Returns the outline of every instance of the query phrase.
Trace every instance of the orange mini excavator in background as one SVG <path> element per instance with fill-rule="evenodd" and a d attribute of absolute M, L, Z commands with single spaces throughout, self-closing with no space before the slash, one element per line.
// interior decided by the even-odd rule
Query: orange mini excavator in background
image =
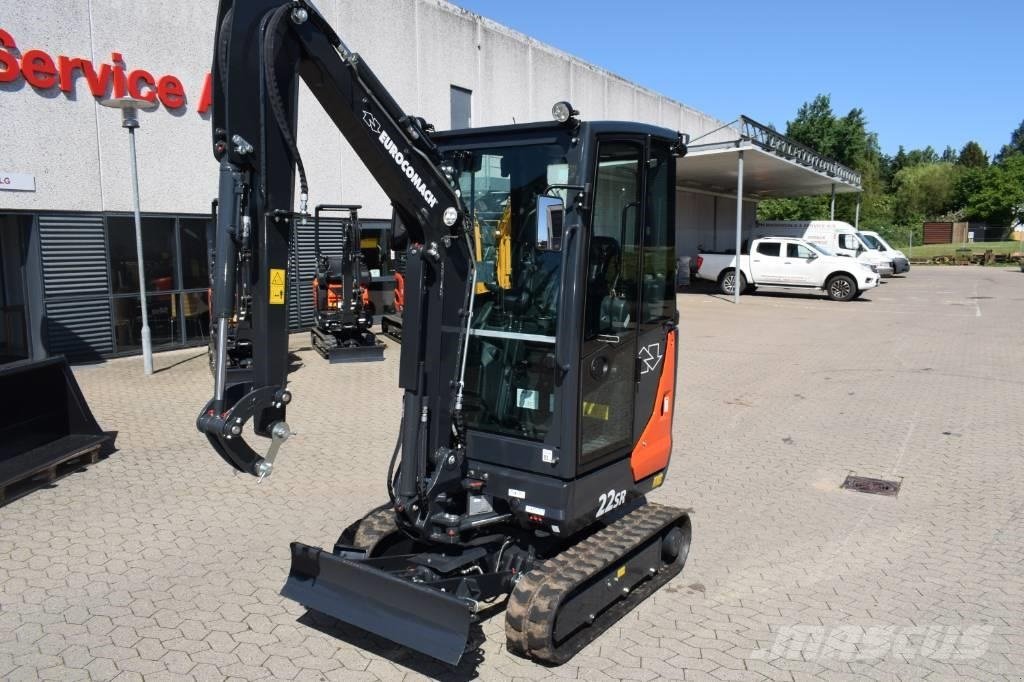
<path fill-rule="evenodd" d="M 301 214 L 308 202 L 308 186 L 296 139 L 298 90 L 301 78 L 389 199 L 408 233 L 401 353 L 397 371 L 404 409 L 378 507 L 341 533 L 335 545 L 324 548 L 293 542 L 284 597 L 452 664 L 463 657 L 471 624 L 493 601 L 506 598 L 505 627 L 508 651 L 548 664 L 562 664 L 682 570 L 691 540 L 690 518 L 684 509 L 647 501 L 665 479 L 671 458 L 677 351 L 674 227 L 677 159 L 686 152 L 685 137 L 673 130 L 635 122 L 583 120 L 568 102 L 555 103 L 552 121 L 437 132 L 421 118 L 405 113 L 360 56 L 348 48 L 312 4 L 303 0 L 220 0 L 213 65 L 213 152 L 221 167 L 212 308 L 221 333 L 235 315 L 236 290 L 246 288 L 253 362 L 247 374 L 227 366 L 226 332 L 219 334 L 213 396 L 197 417 L 197 426 L 226 463 L 261 479 L 271 473 L 290 430 L 284 417 L 293 396 L 287 383 L 288 313 L 284 300 L 289 239 L 293 227 L 296 169 Z M 324 464 L 354 461 L 367 468 L 379 443 L 355 439 L 336 445 L 347 454 L 323 453 Z M 246 441 L 246 423 L 271 443 L 262 457 Z M 473 243 L 478 222 L 507 252 Z M 348 504 L 344 490 L 338 490 L 337 505 Z"/>
<path fill-rule="evenodd" d="M 317 205 L 314 214 L 314 250 L 316 262 L 316 273 L 312 286 L 314 301 L 315 320 L 311 333 L 311 343 L 317 352 L 332 363 L 382 360 L 385 346 L 371 330 L 374 313 L 368 290 L 370 276 L 363 261 L 358 205 Z M 338 242 L 331 248 L 323 243 L 321 236 L 324 226 L 323 214 L 328 212 L 341 212 L 345 214 L 337 226 Z"/>

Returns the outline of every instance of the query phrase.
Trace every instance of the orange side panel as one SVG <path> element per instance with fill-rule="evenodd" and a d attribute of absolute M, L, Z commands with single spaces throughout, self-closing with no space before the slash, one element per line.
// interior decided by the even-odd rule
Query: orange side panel
<path fill-rule="evenodd" d="M 332 284 L 328 286 L 327 297 L 327 308 L 331 310 L 337 309 L 342 293 L 342 284 Z M 362 302 L 364 306 L 370 303 L 369 288 L 363 287 L 361 294 Z M 318 279 L 315 277 L 312 284 L 314 308 L 316 307 L 318 284 Z"/>
<path fill-rule="evenodd" d="M 394 296 L 394 307 L 397 312 L 402 312 L 404 309 L 404 275 L 401 273 L 395 273 L 395 280 L 396 282 Z"/>
<path fill-rule="evenodd" d="M 672 446 L 672 420 L 674 405 L 674 394 L 676 371 L 676 342 L 678 331 L 674 329 L 667 337 L 661 374 L 652 414 L 632 453 L 630 462 L 634 480 L 639 481 L 668 467 Z"/>

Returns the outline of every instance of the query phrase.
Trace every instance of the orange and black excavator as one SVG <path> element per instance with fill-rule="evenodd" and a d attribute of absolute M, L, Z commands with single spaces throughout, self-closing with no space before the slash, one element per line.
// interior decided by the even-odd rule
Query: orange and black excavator
<path fill-rule="evenodd" d="M 369 293 L 369 273 L 365 266 L 361 248 L 361 231 L 357 205 L 318 205 L 314 212 L 314 250 L 316 261 L 316 274 L 312 284 L 315 318 L 311 332 L 311 344 L 317 352 L 332 363 L 382 360 L 385 346 L 372 331 L 374 312 Z M 322 243 L 323 214 L 333 211 L 345 213 L 337 226 L 338 238 L 332 249 Z"/>
<path fill-rule="evenodd" d="M 238 470 L 265 479 L 273 470 L 281 447 L 291 434 L 285 415 L 293 395 L 287 383 L 288 317 L 284 303 L 289 237 L 295 221 L 295 178 L 298 171 L 299 214 L 305 214 L 309 190 L 296 140 L 298 88 L 301 78 L 385 193 L 409 234 L 404 277 L 403 343 L 397 371 L 404 412 L 378 506 L 342 532 L 332 548 L 292 543 L 291 568 L 281 594 L 308 607 L 453 664 L 463 657 L 471 623 L 489 611 L 483 607 L 504 598 L 507 645 L 511 652 L 551 665 L 566 661 L 683 569 L 692 533 L 687 511 L 647 499 L 665 480 L 671 456 L 677 356 L 674 232 L 676 160 L 687 151 L 683 134 L 636 122 L 584 121 L 567 101 L 554 104 L 553 121 L 442 132 L 402 110 L 361 57 L 348 48 L 312 4 L 303 0 L 220 0 L 213 65 L 213 152 L 221 167 L 212 307 L 217 326 L 225 331 L 242 287 L 252 296 L 246 312 L 252 344 L 252 368 L 244 374 L 226 364 L 225 333 L 219 333 L 213 394 L 196 421 L 219 456 Z M 255 435 L 271 440 L 265 455 L 257 453 L 244 436 L 249 422 Z M 485 237 L 506 245 L 507 256 L 474 242 L 478 223 Z M 360 458 L 374 457 L 375 443 L 346 442 L 338 448 L 369 448 Z"/>

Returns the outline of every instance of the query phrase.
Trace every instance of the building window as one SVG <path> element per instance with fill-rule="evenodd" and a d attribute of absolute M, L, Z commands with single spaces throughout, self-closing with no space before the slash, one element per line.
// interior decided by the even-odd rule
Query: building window
<path fill-rule="evenodd" d="M 209 257 L 207 247 L 207 233 L 209 219 L 201 217 L 143 216 L 142 225 L 147 311 L 153 346 L 158 348 L 204 343 L 209 334 Z M 107 216 L 106 220 L 114 331 L 114 352 L 119 353 L 138 351 L 141 347 L 141 306 L 138 291 L 138 270 L 134 218 L 130 216 Z"/>
<path fill-rule="evenodd" d="M 451 84 L 450 92 L 451 129 L 464 129 L 472 127 L 472 91 Z"/>
<path fill-rule="evenodd" d="M 182 266 L 182 289 L 207 288 L 209 283 L 209 273 L 206 232 L 209 221 L 201 219 L 183 219 L 179 220 L 180 228 L 181 260 Z"/>
<path fill-rule="evenodd" d="M 175 220 L 171 218 L 144 217 L 142 221 L 143 255 L 147 291 L 163 291 L 176 289 L 175 275 L 176 271 Z M 111 263 L 111 283 L 114 294 L 138 293 L 138 261 L 135 236 L 134 217 L 109 217 L 107 221 L 109 251 Z"/>

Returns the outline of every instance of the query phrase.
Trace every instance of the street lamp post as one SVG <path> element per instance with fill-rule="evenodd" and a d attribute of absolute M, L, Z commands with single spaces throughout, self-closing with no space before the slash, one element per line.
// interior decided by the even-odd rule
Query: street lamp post
<path fill-rule="evenodd" d="M 142 347 L 145 375 L 153 374 L 153 365 L 151 335 L 148 319 L 141 221 L 135 135 L 135 129 L 139 127 L 138 110 L 151 110 L 156 106 L 155 102 L 129 97 L 122 97 L 102 100 L 100 104 L 106 107 L 120 109 L 122 114 L 122 127 L 128 130 L 136 242 L 139 288 L 142 317 Z"/>

